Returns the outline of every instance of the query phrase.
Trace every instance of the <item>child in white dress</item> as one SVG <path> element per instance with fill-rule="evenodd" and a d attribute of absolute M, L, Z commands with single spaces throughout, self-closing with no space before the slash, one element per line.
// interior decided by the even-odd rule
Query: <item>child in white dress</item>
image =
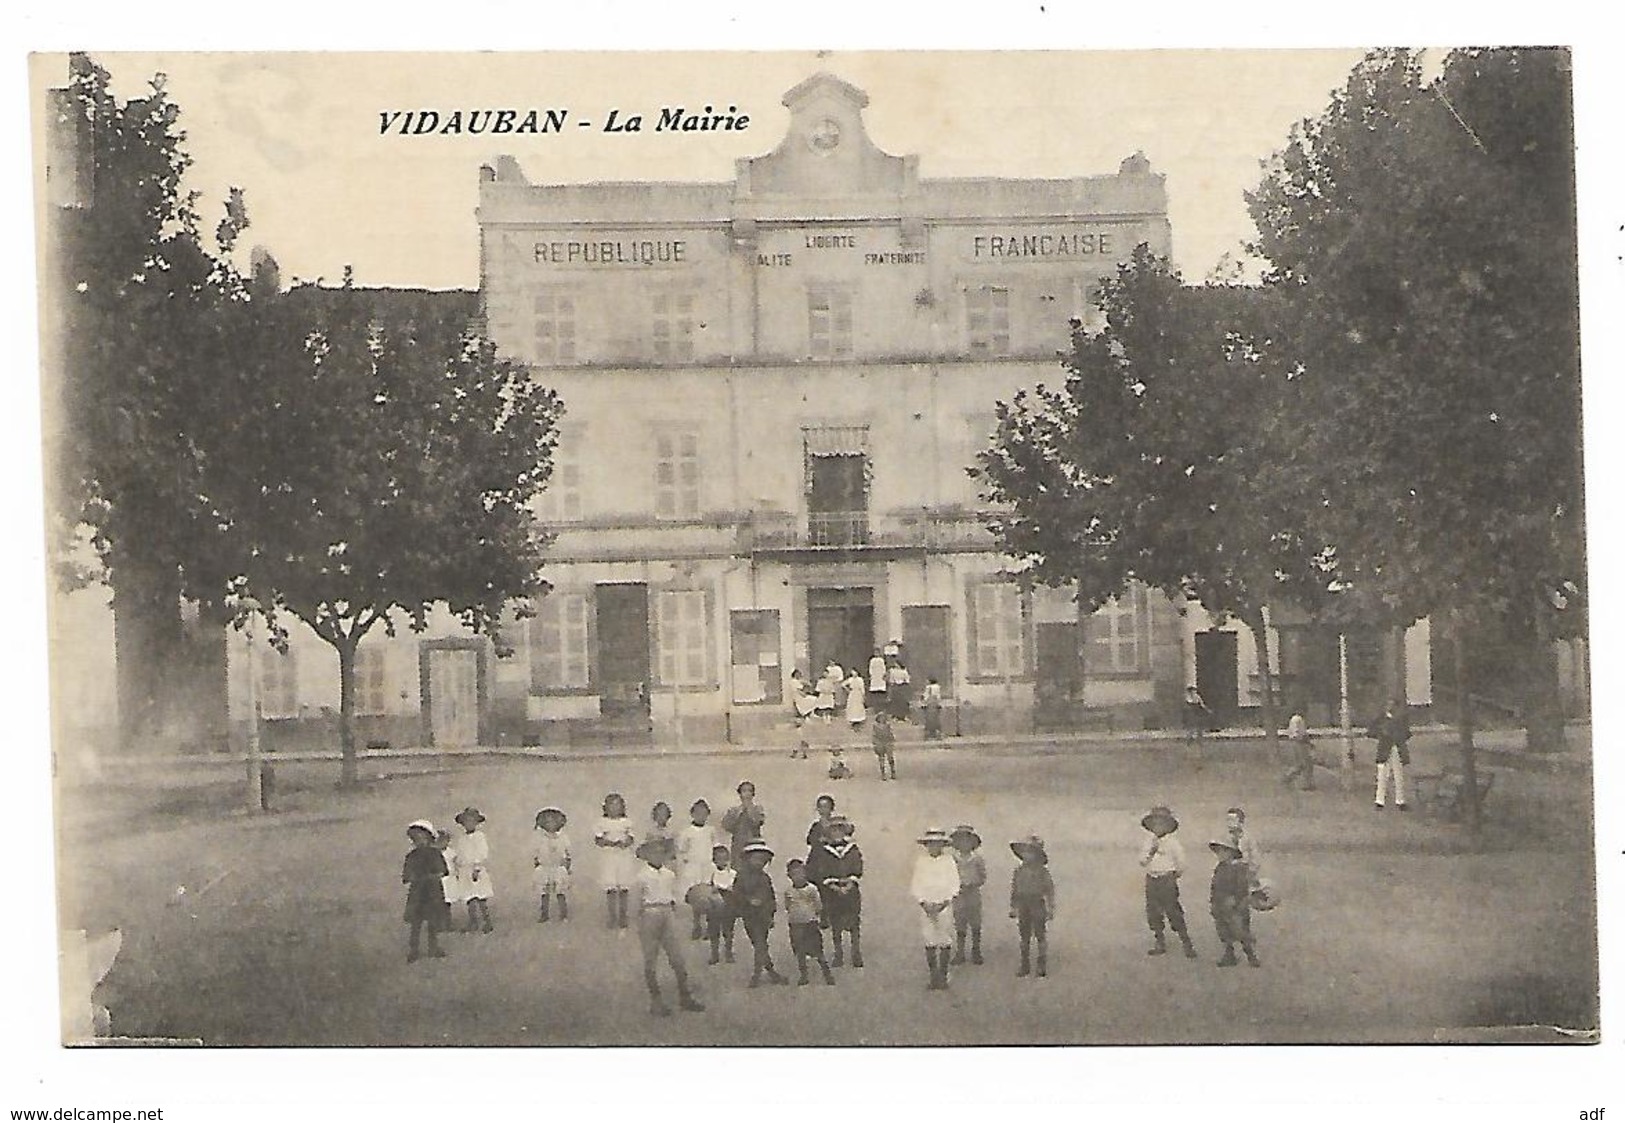
<path fill-rule="evenodd" d="M 603 815 L 597 823 L 594 834 L 594 845 L 600 849 L 602 882 L 606 897 L 608 927 L 623 929 L 628 928 L 628 898 L 638 870 L 634 852 L 635 838 L 631 820 L 627 817 L 625 799 L 617 793 L 611 793 L 603 800 Z"/>
<path fill-rule="evenodd" d="M 455 855 L 454 869 L 457 877 L 459 898 L 467 903 L 467 932 L 481 931 L 488 934 L 494 930 L 490 910 L 490 902 L 494 895 L 489 869 L 490 859 L 489 841 L 480 826 L 486 819 L 477 809 L 468 806 L 454 819 L 466 832 L 461 836 L 454 836 L 451 847 Z"/>
<path fill-rule="evenodd" d="M 549 806 L 540 810 L 535 818 L 534 863 L 534 886 L 539 898 L 538 923 L 550 920 L 550 901 L 557 896 L 557 916 L 560 921 L 568 919 L 568 893 L 570 885 L 572 855 L 568 837 L 564 830 L 568 818 L 560 808 Z"/>

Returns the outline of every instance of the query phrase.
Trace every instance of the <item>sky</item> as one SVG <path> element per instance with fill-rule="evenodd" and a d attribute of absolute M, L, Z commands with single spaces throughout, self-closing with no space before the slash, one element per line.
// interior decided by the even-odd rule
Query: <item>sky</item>
<path fill-rule="evenodd" d="M 737 158 L 763 154 L 778 145 L 788 120 L 782 94 L 811 74 L 827 70 L 869 93 L 866 123 L 872 140 L 893 154 L 919 154 L 921 177 L 1065 177 L 1114 173 L 1121 159 L 1141 149 L 1167 178 L 1175 264 L 1190 280 L 1202 280 L 1228 254 L 1239 258 L 1253 231 L 1242 194 L 1260 181 L 1263 161 L 1286 144 L 1294 122 L 1319 114 L 1362 54 L 1358 50 L 1246 51 L 903 53 L 825 52 L 470 54 L 95 54 L 127 98 L 160 71 L 180 108 L 194 165 L 187 186 L 199 192 L 209 229 L 229 185 L 244 188 L 252 224 L 245 244 L 267 246 L 289 279 L 338 278 L 349 264 L 361 284 L 475 288 L 479 280 L 475 211 L 479 165 L 502 153 L 516 157 L 533 182 L 658 179 L 726 181 Z M 379 134 L 383 112 L 505 107 L 567 108 L 572 121 L 562 134 L 516 137 Z M 661 107 L 736 106 L 752 120 L 744 132 L 656 133 L 649 131 Z M 610 108 L 646 117 L 642 134 L 606 133 L 601 124 Z M 36 82 L 61 83 L 65 59 L 36 59 Z M 595 122 L 591 129 L 573 127 L 578 116 Z"/>

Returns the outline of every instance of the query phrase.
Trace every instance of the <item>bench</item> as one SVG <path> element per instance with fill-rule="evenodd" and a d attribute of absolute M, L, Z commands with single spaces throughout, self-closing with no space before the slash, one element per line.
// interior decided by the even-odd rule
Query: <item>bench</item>
<path fill-rule="evenodd" d="M 1445 770 L 1438 773 L 1417 774 L 1413 777 L 1418 801 L 1424 807 L 1453 821 L 1463 821 L 1469 812 L 1466 778 L 1460 770 Z M 1487 770 L 1476 773 L 1479 815 L 1484 815 L 1495 780 L 1496 773 Z"/>

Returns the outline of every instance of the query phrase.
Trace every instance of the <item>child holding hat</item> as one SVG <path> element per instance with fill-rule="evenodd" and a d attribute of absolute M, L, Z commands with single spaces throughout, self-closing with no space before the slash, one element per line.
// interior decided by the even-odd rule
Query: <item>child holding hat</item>
<path fill-rule="evenodd" d="M 1158 805 L 1142 818 L 1141 823 L 1150 836 L 1138 861 L 1145 871 L 1145 908 L 1147 921 L 1154 938 L 1154 945 L 1147 954 L 1157 956 L 1166 954 L 1165 928 L 1171 927 L 1180 940 L 1187 958 L 1196 958 L 1197 954 L 1189 936 L 1179 894 L 1179 882 L 1186 860 L 1182 845 L 1175 835 L 1179 827 L 1178 821 L 1168 807 Z"/>
<path fill-rule="evenodd" d="M 1047 867 L 1047 855 L 1043 841 L 1037 834 L 1011 843 L 1011 849 L 1020 862 L 1012 874 L 1010 917 L 1018 921 L 1018 932 L 1021 943 L 1021 959 L 1018 977 L 1025 977 L 1035 973 L 1039 977 L 1047 976 L 1047 923 L 1054 917 L 1055 893 L 1053 879 Z M 1036 972 L 1030 954 L 1031 943 L 1037 943 Z"/>
<path fill-rule="evenodd" d="M 1210 893 L 1210 908 L 1218 938 L 1224 944 L 1224 955 L 1217 961 L 1219 966 L 1236 966 L 1235 945 L 1241 943 L 1249 965 L 1260 967 L 1251 931 L 1249 899 L 1251 891 L 1249 871 L 1240 846 L 1230 837 L 1210 841 L 1210 848 L 1218 858 L 1212 877 Z"/>
<path fill-rule="evenodd" d="M 489 905 L 494 892 L 489 871 L 490 849 L 487 837 L 480 827 L 486 819 L 475 807 L 466 807 L 453 820 L 465 830 L 462 836 L 454 836 L 451 847 L 455 855 L 452 865 L 458 876 L 458 895 L 467 905 L 467 932 L 481 931 L 488 934 L 494 930 Z"/>
<path fill-rule="evenodd" d="M 556 896 L 558 920 L 568 920 L 568 902 L 572 857 L 569 839 L 563 830 L 568 820 L 566 815 L 559 807 L 549 806 L 538 811 L 535 820 L 535 838 L 533 848 L 534 886 L 539 898 L 538 923 L 550 920 L 550 900 Z"/>
<path fill-rule="evenodd" d="M 971 953 L 970 960 L 975 966 L 984 963 L 981 948 L 982 926 L 982 887 L 987 880 L 986 859 L 978 852 L 983 840 L 972 826 L 961 824 L 950 833 L 959 880 L 959 890 L 953 902 L 953 917 L 955 933 L 955 949 L 952 960 L 954 964 L 966 963 L 965 947 L 967 934 L 970 938 Z"/>
<path fill-rule="evenodd" d="M 916 841 L 925 849 L 916 861 L 911 882 L 911 895 L 921 911 L 921 929 L 930 976 L 928 990 L 947 990 L 949 985 L 950 950 L 953 942 L 952 904 L 959 891 L 960 879 L 957 865 L 948 852 L 950 838 L 944 830 L 934 828 L 924 832 Z"/>
<path fill-rule="evenodd" d="M 403 862 L 402 883 L 407 886 L 407 896 L 403 920 L 410 926 L 407 962 L 416 962 L 419 957 L 420 932 L 427 930 L 427 954 L 438 959 L 446 954 L 438 945 L 437 932 L 443 922 L 445 903 L 443 880 L 448 872 L 444 855 L 435 845 L 436 833 L 432 823 L 420 819 L 409 824 L 406 832 L 412 844 Z"/>

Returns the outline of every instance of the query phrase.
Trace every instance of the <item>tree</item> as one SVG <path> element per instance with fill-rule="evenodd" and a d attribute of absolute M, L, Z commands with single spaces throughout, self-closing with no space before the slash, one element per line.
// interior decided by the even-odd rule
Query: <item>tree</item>
<path fill-rule="evenodd" d="M 498 357 L 494 344 L 474 329 L 473 294 L 358 289 L 303 286 L 278 294 L 268 268 L 234 307 L 234 360 L 220 367 L 218 392 L 234 404 L 234 423 L 204 436 L 196 518 L 216 531 L 196 563 L 200 584 L 217 588 L 240 625 L 257 612 L 270 626 L 274 643 L 286 648 L 285 614 L 298 618 L 338 653 L 343 784 L 357 781 L 353 720 L 356 646 L 376 626 L 393 633 L 399 618 L 420 632 L 436 604 L 443 604 L 472 631 L 491 634 L 502 652 L 500 621 L 505 607 L 546 591 L 539 572 L 546 541 L 529 508 L 549 477 L 562 404 L 521 366 Z"/>
<path fill-rule="evenodd" d="M 179 612 L 192 529 L 187 517 L 200 469 L 189 434 L 211 423 L 207 355 L 218 348 L 216 314 L 233 289 L 223 261 L 242 225 L 241 197 L 233 193 L 211 251 L 200 232 L 195 197 L 181 189 L 188 164 L 178 106 L 169 99 L 160 74 L 144 96 L 121 101 L 112 94 L 110 74 L 87 57 L 75 54 L 58 130 L 69 165 L 52 168 L 57 175 L 79 172 L 71 204 L 53 210 L 47 331 L 53 377 L 46 381 L 47 502 L 54 571 L 64 589 L 104 577 L 114 590 L 119 712 L 126 740 L 158 732 L 176 718 L 210 708 L 177 704 L 192 684 Z M 96 566 L 80 565 L 71 548 L 82 528 L 95 548 Z M 223 678 L 215 705 L 223 708 Z"/>
<path fill-rule="evenodd" d="M 1584 570 L 1574 186 L 1568 55 L 1556 50 L 1454 51 L 1430 81 L 1415 54 L 1387 50 L 1366 57 L 1319 118 L 1301 123 L 1248 202 L 1260 234 L 1256 250 L 1272 264 L 1269 285 L 1282 295 L 1280 332 L 1302 358 L 1309 417 L 1296 457 L 1325 499 L 1321 520 L 1346 578 L 1402 618 L 1439 615 L 1454 621 L 1465 770 L 1472 772 L 1470 695 L 1465 648 L 1473 626 L 1489 620 L 1519 635 L 1532 669 L 1526 704 L 1533 744 L 1548 734 L 1556 681 L 1548 640 L 1583 628 Z"/>
<path fill-rule="evenodd" d="M 1080 602 L 1094 608 L 1136 580 L 1175 598 L 1193 598 L 1218 618 L 1239 618 L 1255 638 L 1265 734 L 1273 740 L 1276 724 L 1265 609 L 1286 600 L 1313 607 L 1324 597 L 1329 580 L 1323 547 L 1308 531 L 1300 480 L 1277 453 L 1291 437 L 1285 403 L 1294 395 L 1293 372 L 1276 360 L 1261 291 L 1229 286 L 1189 287 L 1142 246 L 1098 297 L 1106 327 L 1094 335 L 1075 325 L 1065 384 L 1059 391 L 1040 386 L 998 406 L 998 430 L 971 473 L 982 481 L 986 498 L 1007 507 L 992 525 L 1004 551 L 1023 560 L 1038 581 L 1054 585 L 1076 582 Z"/>

